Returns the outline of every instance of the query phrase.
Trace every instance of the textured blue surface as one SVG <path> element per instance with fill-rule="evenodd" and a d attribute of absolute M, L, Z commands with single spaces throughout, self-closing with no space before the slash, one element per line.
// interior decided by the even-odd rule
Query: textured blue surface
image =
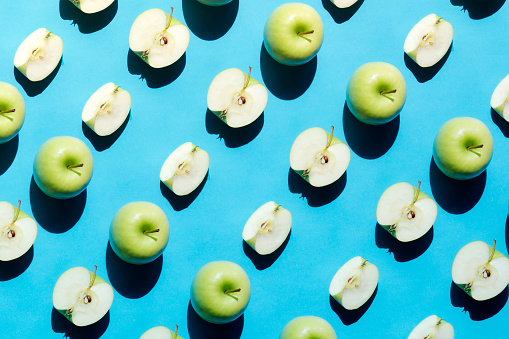
<path fill-rule="evenodd" d="M 285 323 L 300 315 L 319 315 L 331 323 L 340 338 L 406 338 L 414 326 L 429 314 L 436 314 L 454 324 L 457 338 L 507 337 L 509 310 L 507 289 L 495 300 L 476 304 L 451 283 L 451 265 L 457 251 L 472 240 L 497 241 L 499 251 L 507 255 L 509 125 L 491 110 L 489 102 L 494 88 L 509 72 L 508 26 L 509 6 L 504 0 L 362 1 L 352 9 L 339 10 L 326 0 L 304 0 L 318 11 L 325 25 L 325 41 L 317 57 L 307 64 L 293 69 L 274 63 L 262 46 L 263 28 L 266 18 L 281 1 L 238 1 L 222 8 L 208 8 L 193 0 L 171 1 L 154 0 L 140 1 L 117 0 L 105 13 L 85 17 L 66 0 L 21 0 L 1 2 L 0 79 L 16 86 L 26 99 L 26 120 L 18 138 L 0 147 L 0 199 L 14 203 L 21 198 L 23 210 L 37 220 L 40 230 L 33 249 L 21 259 L 11 263 L 0 263 L 1 338 L 26 338 L 137 338 L 147 329 L 160 324 L 172 328 L 176 323 L 183 338 L 277 338 Z M 202 322 L 189 306 L 189 291 L 192 278 L 201 266 L 213 260 L 230 260 L 244 267 L 252 282 L 252 298 L 244 316 L 231 325 L 215 326 Z M 43 141 L 60 134 L 78 137 L 92 149 L 96 168 L 87 192 L 69 201 L 55 201 L 44 196 L 32 181 L 32 160 Z M 445 121 L 458 116 L 473 116 L 483 121 L 494 135 L 494 157 L 486 173 L 469 182 L 456 182 L 441 175 L 431 159 L 434 134 Z M 144 199 L 162 207 L 170 221 L 170 242 L 162 257 L 149 265 L 135 268 L 120 261 L 108 245 L 108 228 L 114 213 L 125 203 Z M 346 82 L 357 67 L 369 61 L 385 61 L 397 66 L 407 81 L 408 97 L 400 117 L 386 126 L 370 127 L 358 122 L 345 108 Z M 213 76 L 228 67 L 247 68 L 253 66 L 252 76 L 267 86 L 270 98 L 263 116 L 249 128 L 235 132 L 206 111 L 206 93 Z M 402 180 L 416 185 L 421 179 L 423 191 L 433 197 L 439 205 L 438 218 L 432 230 L 417 244 L 401 245 L 376 225 L 375 208 L 380 195 L 389 186 Z M 289 150 L 297 134 L 316 125 L 328 130 L 334 124 L 336 136 L 351 146 L 352 159 L 346 174 L 334 186 L 314 190 L 289 170 Z M 56 278 L 67 269 L 78 265 L 91 269 L 98 264 L 98 275 L 111 283 L 115 291 L 114 303 L 106 319 L 86 329 L 75 328 L 52 308 L 51 297 Z M 174 6 L 174 17 L 188 25 L 192 37 L 185 56 L 170 69 L 152 70 L 128 50 L 128 35 L 131 24 L 143 10 L 156 7 L 169 11 Z M 293 212 L 293 230 L 285 248 L 269 258 L 260 258 L 242 242 L 241 233 L 246 220 L 259 206 L 272 199 Z M 358 254 L 379 266 L 379 287 L 368 308 L 346 313 L 327 293 L 330 281 L 340 265 Z M 188 140 L 210 152 L 209 178 L 191 198 L 177 199 L 159 181 L 159 170 L 171 151 Z M 98 87 L 111 80 L 132 94 L 132 114 L 120 133 L 108 138 L 97 138 L 81 121 L 81 111 L 87 99 Z M 424 16 L 434 12 L 454 25 L 453 47 L 445 62 L 424 72 L 403 54 L 403 42 L 410 29 Z M 58 71 L 41 84 L 31 84 L 11 65 L 15 51 L 29 33 L 44 26 L 64 40 L 64 56 Z"/>

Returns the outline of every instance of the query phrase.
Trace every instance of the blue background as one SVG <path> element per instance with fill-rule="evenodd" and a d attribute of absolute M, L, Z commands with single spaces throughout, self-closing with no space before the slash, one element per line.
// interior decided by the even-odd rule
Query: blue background
<path fill-rule="evenodd" d="M 273 61 L 262 46 L 264 22 L 281 1 L 234 1 L 223 8 L 209 8 L 193 0 L 117 1 L 103 13 L 88 16 L 80 13 L 69 1 L 21 0 L 1 2 L 0 80 L 16 85 L 26 100 L 26 121 L 18 137 L 0 147 L 0 199 L 15 204 L 20 198 L 23 211 L 34 217 L 40 229 L 32 250 L 15 262 L 0 263 L 1 338 L 61 338 L 64 334 L 72 338 L 137 338 L 153 325 L 178 326 L 182 338 L 277 338 L 285 323 L 300 315 L 318 315 L 331 323 L 340 338 L 406 338 L 415 325 L 430 314 L 437 314 L 454 325 L 457 338 L 507 337 L 509 313 L 507 289 L 492 301 L 474 302 L 451 283 L 451 266 L 458 249 L 472 241 L 497 242 L 497 249 L 507 255 L 509 125 L 490 108 L 490 97 L 497 84 L 509 73 L 508 4 L 503 0 L 361 1 L 351 9 L 339 10 L 326 0 L 304 0 L 318 11 L 325 25 L 325 40 L 317 57 L 304 66 L 288 68 Z M 201 266 L 213 260 L 230 260 L 244 267 L 252 283 L 252 297 L 244 316 L 228 326 L 209 325 L 200 319 L 188 304 L 191 280 Z M 369 61 L 387 61 L 400 69 L 406 79 L 408 96 L 401 117 L 386 125 L 375 127 L 359 123 L 344 106 L 347 81 L 356 68 Z M 70 135 L 81 139 L 91 148 L 95 163 L 94 175 L 86 192 L 68 201 L 54 201 L 40 192 L 32 178 L 32 162 L 41 143 L 56 135 Z M 151 264 L 139 267 L 122 263 L 108 245 L 109 224 L 117 210 L 127 202 L 147 200 L 161 206 L 170 220 L 170 241 L 162 257 Z M 494 138 L 494 155 L 488 170 L 476 179 L 460 183 L 441 174 L 432 161 L 433 137 L 444 122 L 456 116 L 473 116 L 487 124 Z M 379 197 L 387 187 L 402 180 L 416 185 L 421 179 L 423 191 L 434 198 L 440 207 L 435 225 L 423 239 L 411 244 L 400 244 L 376 224 L 375 210 Z M 313 189 L 289 170 L 289 151 L 297 134 L 315 125 L 328 130 L 334 124 L 336 136 L 350 146 L 353 156 L 345 176 L 328 188 Z M 264 115 L 248 128 L 233 131 L 206 110 L 206 92 L 214 76 L 226 68 L 235 67 L 245 70 L 253 66 L 252 75 L 269 89 L 269 99 Z M 51 295 L 56 279 L 66 270 L 78 265 L 92 269 L 97 264 L 99 276 L 110 282 L 116 292 L 110 313 L 97 324 L 81 329 L 73 326 L 52 308 Z M 174 65 L 164 70 L 152 70 L 128 50 L 128 35 L 132 22 L 142 11 L 156 7 L 169 11 L 174 6 L 174 17 L 189 26 L 192 35 L 186 54 Z M 264 203 L 273 200 L 293 212 L 292 233 L 283 250 L 269 257 L 260 257 L 242 242 L 242 229 L 249 216 Z M 171 151 L 188 140 L 202 147 L 211 155 L 207 181 L 189 198 L 177 198 L 159 182 L 159 170 Z M 377 265 L 381 275 L 375 297 L 361 310 L 348 312 L 329 297 L 328 288 L 333 275 L 344 262 L 358 254 Z M 425 15 L 436 13 L 454 25 L 453 47 L 445 60 L 429 70 L 419 69 L 403 52 L 403 43 L 410 29 Z M 132 94 L 131 116 L 118 133 L 106 138 L 99 138 L 81 122 L 81 111 L 87 99 L 98 88 L 111 80 Z M 59 70 L 40 83 L 31 83 L 13 67 L 12 61 L 17 47 L 32 31 L 43 26 L 64 39 L 64 54 Z"/>

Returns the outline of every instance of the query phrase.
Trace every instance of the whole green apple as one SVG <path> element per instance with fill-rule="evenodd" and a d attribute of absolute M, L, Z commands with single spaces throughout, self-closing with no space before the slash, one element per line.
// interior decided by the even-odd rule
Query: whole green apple
<path fill-rule="evenodd" d="M 313 316 L 302 316 L 295 318 L 286 324 L 280 336 L 280 339 L 336 339 L 337 337 L 335 332 L 331 325 L 325 320 L 319 317 Z"/>
<path fill-rule="evenodd" d="M 444 174 L 453 179 L 464 180 L 472 179 L 482 173 L 488 166 L 493 154 L 493 138 L 487 126 L 481 121 L 475 118 L 467 117 L 457 117 L 446 122 L 439 130 L 435 138 L 433 146 L 433 154 L 434 160 L 437 166 Z"/>
<path fill-rule="evenodd" d="M 126 262 L 139 265 L 148 263 L 153 261 L 159 257 L 165 249 L 168 242 L 169 234 L 169 223 L 165 214 L 161 208 L 154 204 L 149 202 L 139 201 L 141 202 L 132 202 L 125 205 L 118 210 L 111 223 L 109 237 L 111 247 L 118 257 Z"/>
<path fill-rule="evenodd" d="M 349 109 L 356 118 L 365 123 L 375 125 L 383 124 L 392 120 L 399 114 L 402 109 L 406 99 L 406 83 L 404 78 L 400 71 L 394 66 L 388 63 L 382 62 L 370 62 L 359 67 L 353 74 L 348 82 L 346 94 L 346 101 Z"/>
<path fill-rule="evenodd" d="M 304 64 L 316 56 L 322 44 L 324 33 L 323 23 L 318 13 L 311 6 L 301 3 L 287 3 L 276 8 L 269 17 L 265 25 L 264 32 L 264 44 L 267 51 L 274 59 L 282 64 L 292 66 Z"/>
<path fill-rule="evenodd" d="M 93 161 L 92 154 L 90 150 L 82 140 L 69 136 L 60 136 L 49 139 L 41 146 L 36 155 L 33 168 L 33 176 L 36 183 L 41 190 L 50 197 L 58 199 L 68 199 L 77 196 L 86 189 L 91 179 L 93 171 Z"/>
<path fill-rule="evenodd" d="M 234 321 L 244 313 L 250 299 L 250 281 L 245 271 L 238 265 L 232 262 L 226 261 L 214 261 L 203 266 L 197 273 L 192 283 L 191 290 L 191 304 L 198 315 L 203 319 L 211 323 L 220 324 L 228 323 Z"/>
<path fill-rule="evenodd" d="M 16 136 L 20 130 L 23 124 L 25 116 L 25 105 L 24 100 L 21 94 L 13 85 L 4 82 L 0 82 L 0 144 L 8 142 Z"/>

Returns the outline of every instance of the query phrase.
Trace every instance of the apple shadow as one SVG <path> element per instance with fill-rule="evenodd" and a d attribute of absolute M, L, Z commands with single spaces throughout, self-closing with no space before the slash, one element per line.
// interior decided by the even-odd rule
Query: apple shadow
<path fill-rule="evenodd" d="M 343 324 L 348 326 L 357 322 L 367 311 L 373 302 L 377 293 L 378 289 L 378 284 L 374 292 L 368 300 L 360 308 L 353 310 L 349 310 L 345 309 L 342 305 L 331 296 L 329 294 L 329 302 L 332 310 L 336 313 L 343 323 Z"/>
<path fill-rule="evenodd" d="M 375 159 L 380 157 L 386 153 L 391 148 L 395 141 L 398 134 L 400 123 L 400 117 L 399 115 L 391 121 L 385 124 L 379 125 L 372 125 L 366 124 L 360 121 L 353 115 L 345 102 L 343 110 L 343 127 L 346 141 L 353 152 L 365 159 Z"/>
<path fill-rule="evenodd" d="M 485 188 L 487 177 L 486 171 L 483 171 L 478 177 L 468 180 L 458 180 L 450 178 L 440 171 L 432 157 L 430 168 L 430 183 L 433 196 L 437 204 L 447 212 L 453 214 L 462 214 L 467 212 L 473 208 L 481 198 Z"/>
<path fill-rule="evenodd" d="M 62 333 L 65 338 L 76 339 L 98 339 L 104 334 L 108 327 L 110 322 L 110 312 L 108 311 L 100 320 L 93 324 L 86 326 L 80 327 L 73 324 L 60 313 L 53 307 L 51 315 L 51 322 L 52 330 L 56 333 Z"/>
<path fill-rule="evenodd" d="M 491 116 L 493 121 L 499 128 L 503 134 L 506 138 L 509 138 L 509 122 L 507 121 L 498 113 L 492 108 L 491 109 Z M 0 175 L 1 173 L 1 167 L 0 169 Z"/>
<path fill-rule="evenodd" d="M 189 339 L 238 339 L 241 337 L 244 325 L 244 315 L 242 315 L 237 319 L 230 323 L 224 324 L 216 324 L 210 323 L 202 319 L 195 311 L 192 306 L 191 302 L 189 301 L 187 315 L 187 326 L 189 333 Z"/>
<path fill-rule="evenodd" d="M 101 152 L 111 147 L 120 136 L 127 126 L 128 122 L 131 118 L 131 112 L 122 124 L 115 132 L 110 135 L 106 136 L 100 136 L 95 133 L 86 123 L 82 121 L 82 130 L 84 135 L 91 143 L 94 147 L 96 151 Z"/>
<path fill-rule="evenodd" d="M 0 281 L 7 281 L 13 279 L 17 277 L 27 270 L 33 260 L 34 254 L 33 245 L 27 252 L 20 257 L 16 259 L 8 261 L 0 261 Z"/>
<path fill-rule="evenodd" d="M 77 25 L 81 33 L 88 34 L 96 32 L 107 26 L 114 18 L 118 10 L 118 1 L 114 1 L 110 6 L 100 12 L 89 14 L 84 13 L 68 0 L 60 0 L 59 6 L 60 16 L 64 20 L 73 20 L 72 25 Z"/>
<path fill-rule="evenodd" d="M 186 52 L 174 63 L 168 66 L 161 68 L 154 68 L 149 65 L 138 56 L 131 50 L 129 48 L 127 59 L 128 72 L 133 75 L 140 75 L 140 79 L 145 80 L 149 88 L 160 88 L 170 84 L 178 78 L 184 70 L 186 63 Z"/>
<path fill-rule="evenodd" d="M 288 180 L 289 190 L 293 193 L 300 193 L 302 198 L 306 199 L 309 206 L 314 207 L 318 207 L 323 206 L 332 202 L 342 193 L 346 186 L 347 180 L 347 171 L 336 181 L 326 186 L 320 187 L 316 187 L 312 186 L 292 169 L 289 169 Z"/>
<path fill-rule="evenodd" d="M 292 100 L 301 96 L 310 86 L 315 76 L 317 65 L 317 58 L 316 56 L 308 62 L 302 65 L 296 66 L 288 66 L 281 64 L 273 59 L 266 50 L 264 43 L 262 43 L 260 58 L 260 64 L 263 81 L 268 90 L 276 97 L 283 100 Z"/>
<path fill-rule="evenodd" d="M 162 194 L 168 201 L 172 207 L 176 211 L 180 211 L 190 206 L 191 204 L 197 197 L 203 189 L 208 178 L 209 175 L 207 171 L 206 176 L 197 188 L 189 194 L 184 196 L 178 196 L 162 182 L 160 180 L 160 189 Z"/>
<path fill-rule="evenodd" d="M 53 71 L 44 79 L 40 81 L 34 81 L 36 82 L 31 81 L 15 67 L 13 67 L 14 71 L 14 75 L 16 80 L 23 88 L 28 96 L 33 97 L 38 95 L 42 93 L 49 85 L 53 80 L 58 72 L 63 62 L 63 56 Z"/>
<path fill-rule="evenodd" d="M 4 174 L 8 170 L 12 164 L 16 156 L 18 150 L 19 142 L 19 137 L 17 134 L 15 137 L 7 142 L 0 145 L 0 159 L 2 159 L 0 162 L 0 175 Z"/>
<path fill-rule="evenodd" d="M 283 252 L 287 245 L 290 239 L 291 235 L 291 230 L 290 232 L 285 240 L 278 249 L 272 253 L 267 255 L 261 255 L 256 252 L 251 246 L 244 241 L 242 241 L 243 245 L 243 250 L 245 254 L 252 262 L 256 268 L 261 271 L 266 269 L 270 267 L 280 256 Z"/>
<path fill-rule="evenodd" d="M 219 139 L 224 140 L 226 146 L 230 148 L 237 148 L 247 144 L 256 138 L 261 131 L 264 125 L 264 112 L 254 121 L 249 125 L 237 128 L 232 128 L 225 123 L 211 111 L 208 108 L 205 115 L 205 121 L 206 129 L 209 134 L 217 134 Z"/>
<path fill-rule="evenodd" d="M 79 221 L 84 210 L 87 198 L 87 190 L 85 190 L 77 196 L 73 198 L 60 200 L 60 199 L 51 198 L 41 191 L 35 182 L 34 178 L 32 177 L 30 185 L 30 201 L 33 215 L 38 224 L 47 231 L 51 233 L 64 233 L 70 229 Z"/>
<path fill-rule="evenodd" d="M 185 22 L 190 31 L 200 39 L 209 41 L 218 39 L 226 34 L 235 22 L 239 7 L 239 0 L 234 0 L 225 5 L 215 7 L 202 4 L 196 0 L 182 0 L 182 6 Z"/>
<path fill-rule="evenodd" d="M 416 62 L 405 53 L 404 54 L 404 61 L 406 66 L 413 74 L 418 82 L 423 83 L 428 81 L 432 79 L 439 71 L 443 66 L 449 57 L 451 53 L 453 46 L 454 42 L 453 42 L 446 53 L 435 65 L 428 67 L 423 67 L 419 66 Z"/>
<path fill-rule="evenodd" d="M 106 253 L 106 264 L 109 281 L 114 289 L 123 296 L 130 299 L 137 299 L 142 297 L 149 293 L 157 283 L 161 273 L 163 262 L 163 255 L 160 255 L 158 258 L 151 262 L 143 265 L 137 265 L 128 263 L 119 258 L 113 250 L 109 242 L 108 243 Z"/>
<path fill-rule="evenodd" d="M 451 4 L 455 6 L 462 6 L 461 10 L 468 13 L 470 18 L 476 20 L 483 19 L 492 15 L 498 11 L 504 4 L 506 0 L 492 0 L 488 1 L 470 0 L 450 0 Z"/>
<path fill-rule="evenodd" d="M 424 235 L 420 238 L 409 242 L 402 242 L 398 240 L 377 223 L 375 227 L 375 242 L 378 248 L 383 248 L 387 249 L 389 254 L 393 254 L 396 261 L 401 262 L 407 262 L 416 259 L 426 251 L 430 246 L 432 242 L 434 234 L 434 230 L 433 227 Z"/>
<path fill-rule="evenodd" d="M 351 6 L 347 8 L 340 8 L 333 4 L 332 0 L 322 0 L 322 5 L 329 13 L 335 22 L 339 24 L 343 23 L 349 20 L 357 11 L 361 6 L 364 0 L 360 0 Z"/>
<path fill-rule="evenodd" d="M 498 295 L 493 298 L 483 301 L 477 301 L 472 298 L 453 282 L 451 282 L 450 294 L 451 302 L 454 307 L 462 307 L 464 312 L 468 312 L 471 319 L 475 321 L 480 321 L 485 320 L 494 316 L 504 307 L 507 302 L 509 294 L 507 287 Z"/>

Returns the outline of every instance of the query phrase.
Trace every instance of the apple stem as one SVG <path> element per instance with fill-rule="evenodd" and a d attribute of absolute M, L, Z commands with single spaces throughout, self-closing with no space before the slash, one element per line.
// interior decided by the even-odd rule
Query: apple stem
<path fill-rule="evenodd" d="M 90 288 L 92 287 L 94 283 L 96 278 L 97 266 L 98 265 L 94 265 L 94 273 L 91 280 L 89 287 Z"/>
<path fill-rule="evenodd" d="M 81 176 L 81 173 L 73 169 L 76 168 L 82 167 L 85 165 L 82 163 L 80 164 L 66 166 L 68 167 L 66 168 L 72 171 L 80 176 Z"/>
<path fill-rule="evenodd" d="M 174 339 L 177 339 L 178 325 L 176 325 L 176 329 L 174 333 Z"/>
<path fill-rule="evenodd" d="M 330 134 L 327 142 L 326 149 L 331 145 L 333 138 L 334 126 L 331 126 L 331 132 Z"/>
<path fill-rule="evenodd" d="M 392 97 L 388 96 L 387 95 L 387 94 L 396 93 L 397 91 L 397 89 L 392 89 L 394 90 L 385 91 L 381 91 L 380 94 L 381 95 L 387 98 L 393 102 L 394 102 L 394 99 Z"/>
<path fill-rule="evenodd" d="M 492 249 L 490 255 L 488 262 L 488 263 L 493 259 L 495 252 L 496 243 L 496 239 L 494 239 L 494 244 Z"/>
<path fill-rule="evenodd" d="M 481 157 L 481 153 L 474 151 L 474 149 L 478 149 L 483 148 L 483 144 L 479 144 L 481 145 L 469 146 L 468 145 L 467 150 L 469 150 L 473 153 L 479 156 L 480 157 Z"/>
<path fill-rule="evenodd" d="M 142 232 L 146 235 L 147 234 L 159 232 L 160 230 L 161 229 L 157 229 L 153 230 L 149 230 Z"/>
<path fill-rule="evenodd" d="M 14 218 L 12 223 L 16 222 L 19 216 L 20 212 L 21 200 L 18 200 L 18 205 Z"/>
<path fill-rule="evenodd" d="M 252 68 L 253 67 L 249 66 L 249 70 L 246 80 L 245 84 L 242 90 L 242 91 L 246 89 L 247 88 L 250 81 L 250 76 Z"/>
<path fill-rule="evenodd" d="M 297 35 L 303 38 L 309 42 L 310 43 L 313 41 L 309 38 L 303 35 L 308 34 L 310 34 L 314 33 L 314 30 L 309 30 L 311 31 L 302 32 L 298 32 Z"/>
<path fill-rule="evenodd" d="M 281 205 L 277 205 L 275 209 L 274 208 L 274 212 L 278 212 L 281 207 Z"/>
<path fill-rule="evenodd" d="M 414 197 L 414 199 L 411 205 L 413 205 L 417 200 L 420 194 L 420 191 L 421 181 L 418 181 L 418 187 Z"/>
<path fill-rule="evenodd" d="M 13 121 L 13 118 L 6 115 L 4 114 L 11 113 L 15 112 L 15 109 L 9 109 L 11 110 L 0 111 L 0 115 L 1 115 L 6 118 L 10 120 L 11 121 Z"/>
<path fill-rule="evenodd" d="M 173 7 L 171 7 L 170 17 L 167 23 L 167 25 L 165 29 L 166 30 L 170 27 L 172 19 L 173 11 Z"/>
<path fill-rule="evenodd" d="M 113 92 L 113 93 L 117 93 L 120 88 L 120 86 L 116 86 Z"/>
<path fill-rule="evenodd" d="M 237 301 L 238 301 L 238 298 L 236 296 L 232 295 L 231 294 L 231 293 L 240 292 L 241 290 L 239 287 L 238 289 L 230 290 L 228 290 L 224 291 L 225 294 L 231 297 Z"/>

